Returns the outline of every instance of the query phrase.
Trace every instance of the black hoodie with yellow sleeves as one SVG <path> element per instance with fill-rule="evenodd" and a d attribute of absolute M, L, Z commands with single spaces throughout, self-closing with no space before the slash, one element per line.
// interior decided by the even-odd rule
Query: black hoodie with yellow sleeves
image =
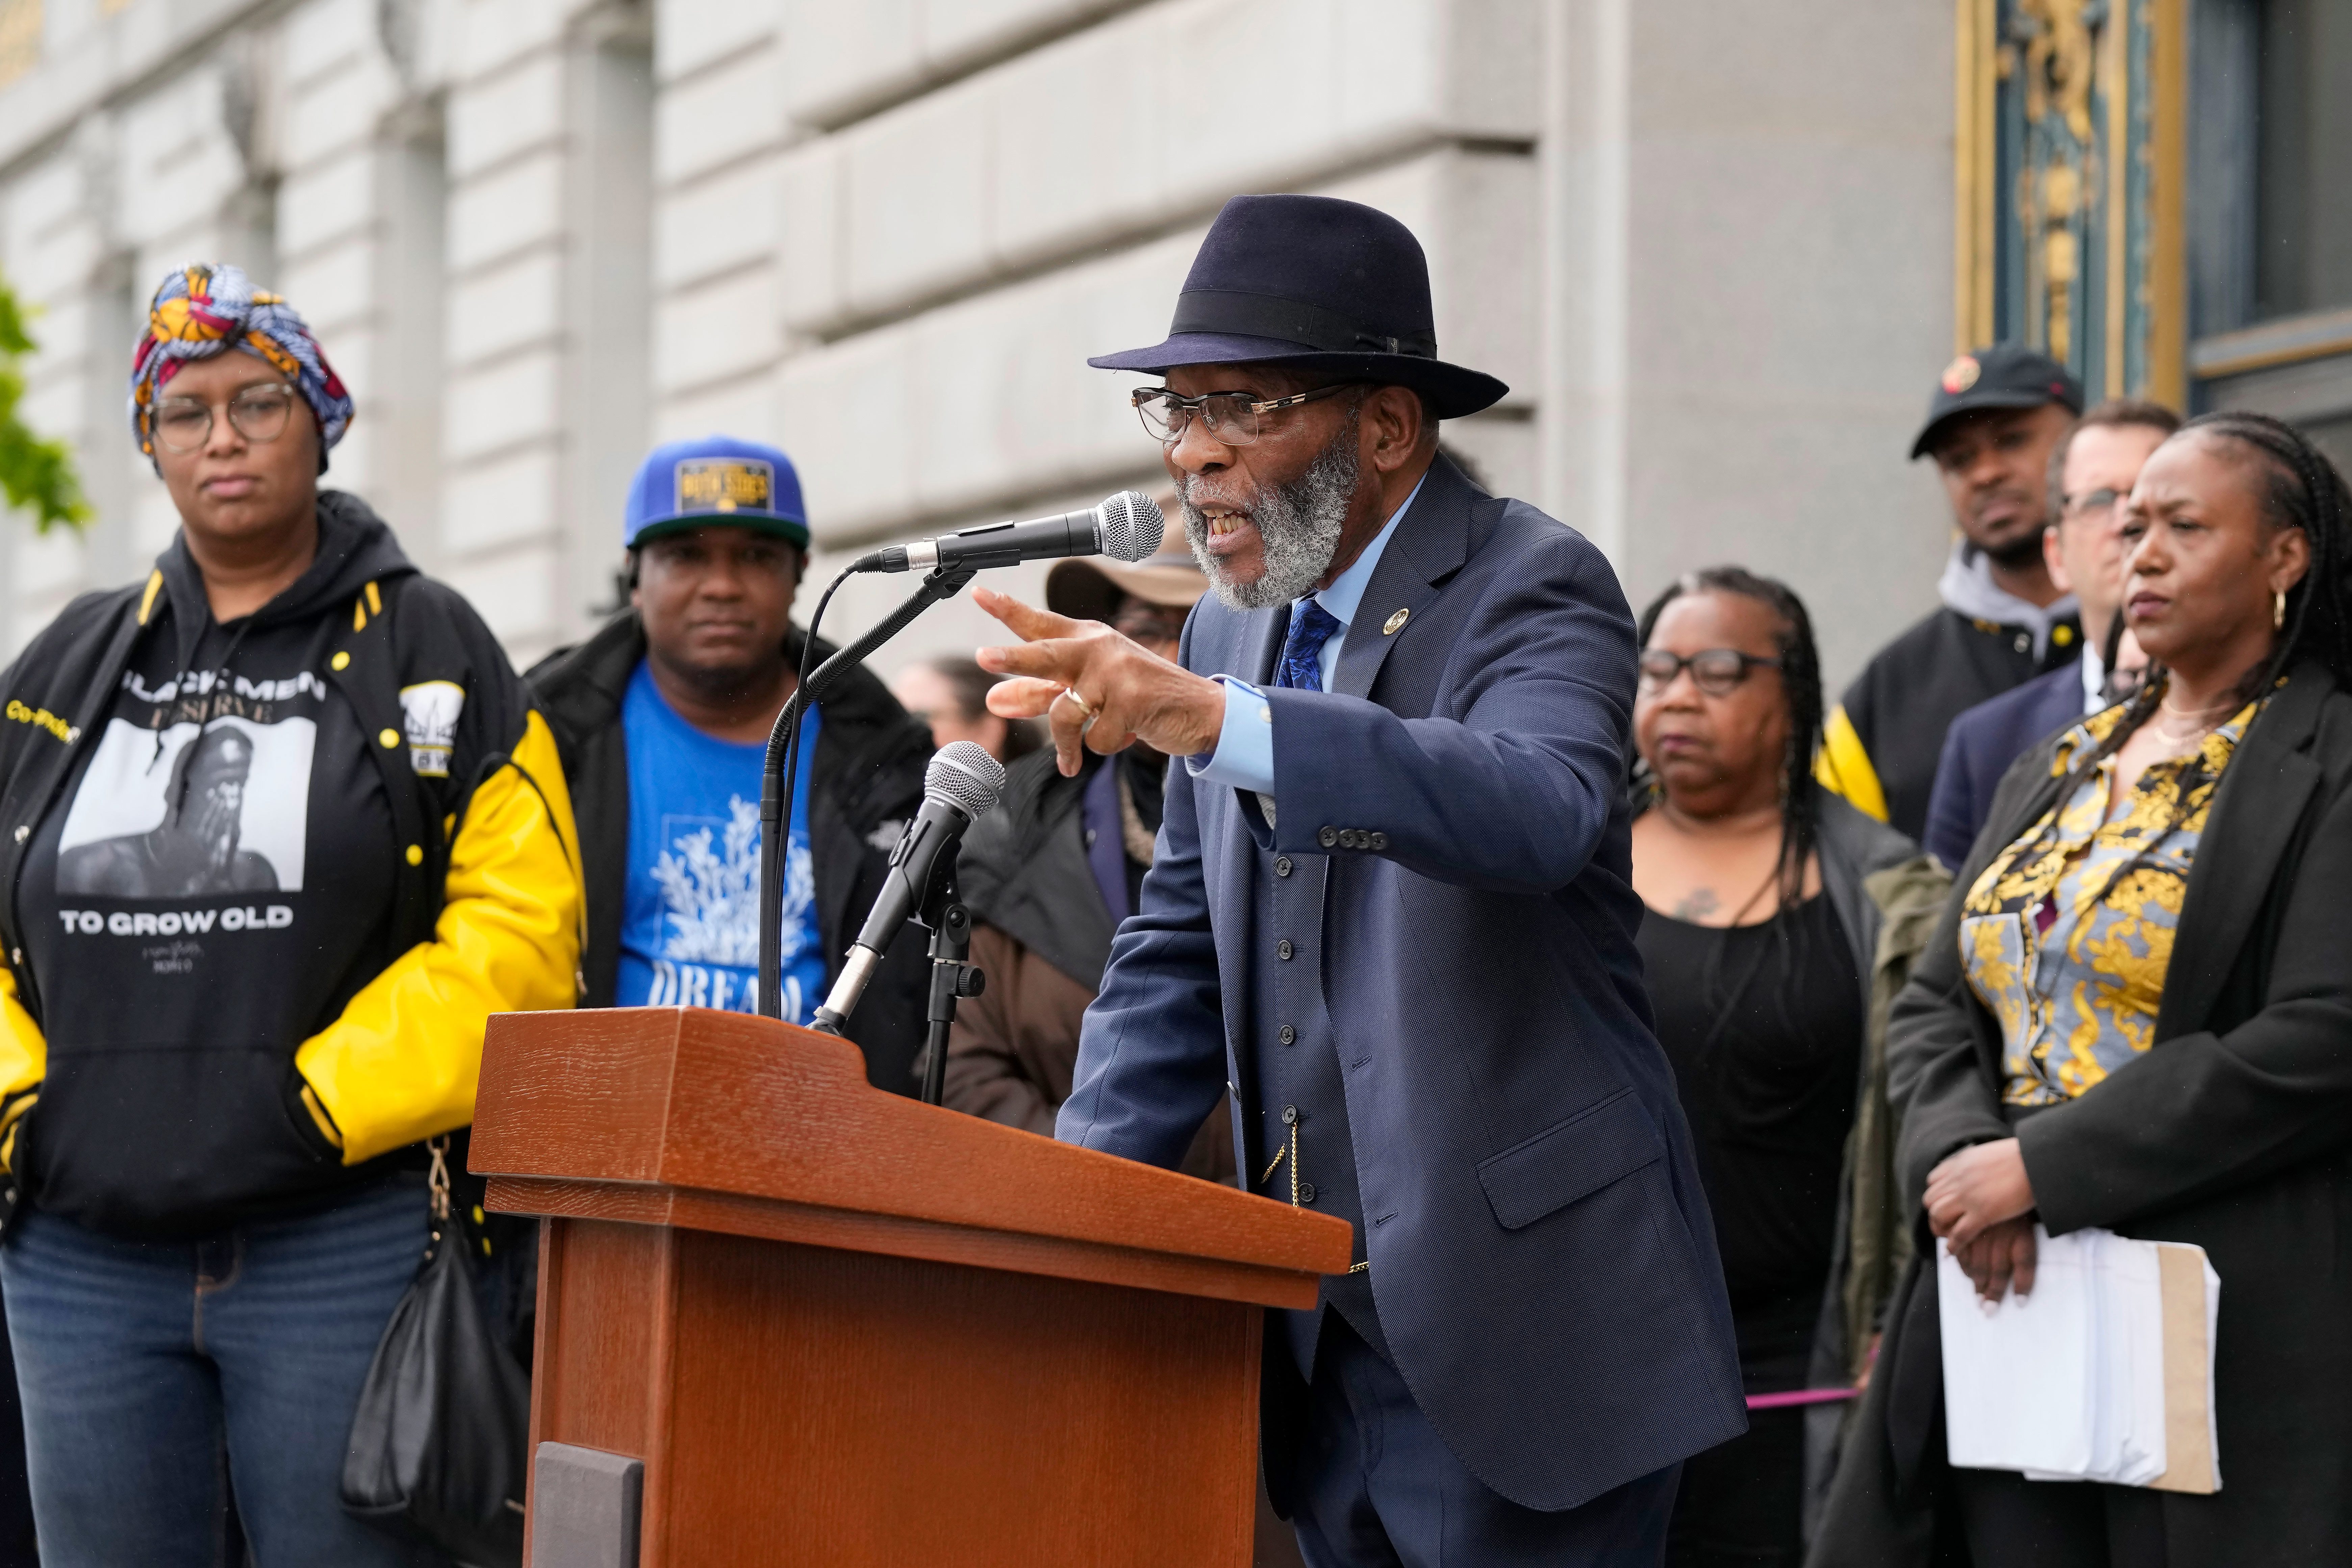
<path fill-rule="evenodd" d="M 11 1217 L 27 1203 L 111 1235 L 160 1239 L 200 1236 L 247 1218 L 310 1207 L 383 1177 L 421 1140 L 470 1124 L 488 1016 L 574 1005 L 583 909 L 572 816 L 551 734 L 502 650 L 462 597 L 415 572 L 383 523 L 355 497 L 320 492 L 319 557 L 299 580 L 250 617 L 215 623 L 184 543 L 174 541 L 143 584 L 77 599 L 0 679 L 0 1154 L 11 1177 Z"/>

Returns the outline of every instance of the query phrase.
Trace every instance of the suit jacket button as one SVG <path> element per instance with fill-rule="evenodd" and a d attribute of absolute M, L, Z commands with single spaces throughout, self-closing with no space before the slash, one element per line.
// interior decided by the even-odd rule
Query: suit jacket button
<path fill-rule="evenodd" d="M 1285 1024 L 1278 1028 L 1277 1038 L 1280 1044 L 1286 1046 L 1294 1045 L 1297 1036 L 1294 1026 Z M 1286 1121 L 1296 1121 L 1295 1108 L 1286 1108 L 1285 1116 Z"/>
<path fill-rule="evenodd" d="M 1276 946 L 1276 956 L 1279 960 L 1287 961 L 1293 957 L 1295 950 L 1292 942 L 1286 938 L 1278 941 Z"/>
<path fill-rule="evenodd" d="M 1293 864 L 1290 858 L 1286 855 L 1276 857 L 1273 867 L 1276 876 L 1287 878 L 1292 872 Z"/>
<path fill-rule="evenodd" d="M 1318 832 L 1318 841 L 1323 847 L 1329 848 L 1339 842 L 1339 835 L 1338 830 L 1328 826 L 1324 826 Z"/>
<path fill-rule="evenodd" d="M 1316 1189 L 1311 1183 L 1301 1183 L 1297 1190 L 1297 1200 L 1300 1205 L 1312 1205 L 1316 1200 Z"/>
<path fill-rule="evenodd" d="M 1370 836 L 1370 847 L 1375 851 L 1386 851 L 1390 846 L 1390 837 L 1383 831 L 1374 831 Z"/>
<path fill-rule="evenodd" d="M 1301 1119 L 1296 1105 L 1286 1105 L 1282 1110 L 1281 1119 L 1285 1124 L 1295 1124 Z"/>

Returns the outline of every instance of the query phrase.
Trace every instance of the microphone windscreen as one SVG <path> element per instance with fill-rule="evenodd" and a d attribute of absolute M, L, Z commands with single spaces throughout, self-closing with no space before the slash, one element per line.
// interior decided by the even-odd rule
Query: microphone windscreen
<path fill-rule="evenodd" d="M 1129 564 L 1142 562 L 1159 551 L 1165 532 L 1165 521 L 1160 507 L 1149 495 L 1129 489 L 1108 497 L 1097 509 L 1099 553 Z"/>
<path fill-rule="evenodd" d="M 934 755 L 926 772 L 925 795 L 950 804 L 975 820 L 993 808 L 1006 778 L 1004 767 L 984 747 L 969 741 L 950 742 Z"/>

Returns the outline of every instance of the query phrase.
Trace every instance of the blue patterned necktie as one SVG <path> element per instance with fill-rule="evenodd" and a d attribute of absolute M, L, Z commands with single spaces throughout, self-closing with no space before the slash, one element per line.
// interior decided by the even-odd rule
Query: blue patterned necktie
<path fill-rule="evenodd" d="M 1276 685 L 1282 688 L 1318 691 L 1323 689 L 1318 655 L 1329 638 L 1342 629 L 1341 624 L 1312 596 L 1295 603 L 1278 668 Z"/>

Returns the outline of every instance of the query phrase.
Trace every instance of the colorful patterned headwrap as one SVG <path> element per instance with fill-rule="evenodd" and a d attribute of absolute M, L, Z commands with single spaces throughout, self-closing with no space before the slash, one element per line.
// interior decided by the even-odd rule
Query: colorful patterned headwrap
<path fill-rule="evenodd" d="M 154 457 L 152 421 L 153 406 L 184 362 L 211 358 L 233 347 L 257 356 L 292 379 L 316 416 L 320 437 L 320 470 L 326 468 L 326 450 L 340 441 L 353 416 L 353 401 L 323 354 L 300 314 L 277 294 L 256 290 L 242 269 L 227 264 L 193 264 L 165 277 L 151 301 L 147 331 L 138 344 L 130 382 L 129 415 L 142 453 Z"/>

